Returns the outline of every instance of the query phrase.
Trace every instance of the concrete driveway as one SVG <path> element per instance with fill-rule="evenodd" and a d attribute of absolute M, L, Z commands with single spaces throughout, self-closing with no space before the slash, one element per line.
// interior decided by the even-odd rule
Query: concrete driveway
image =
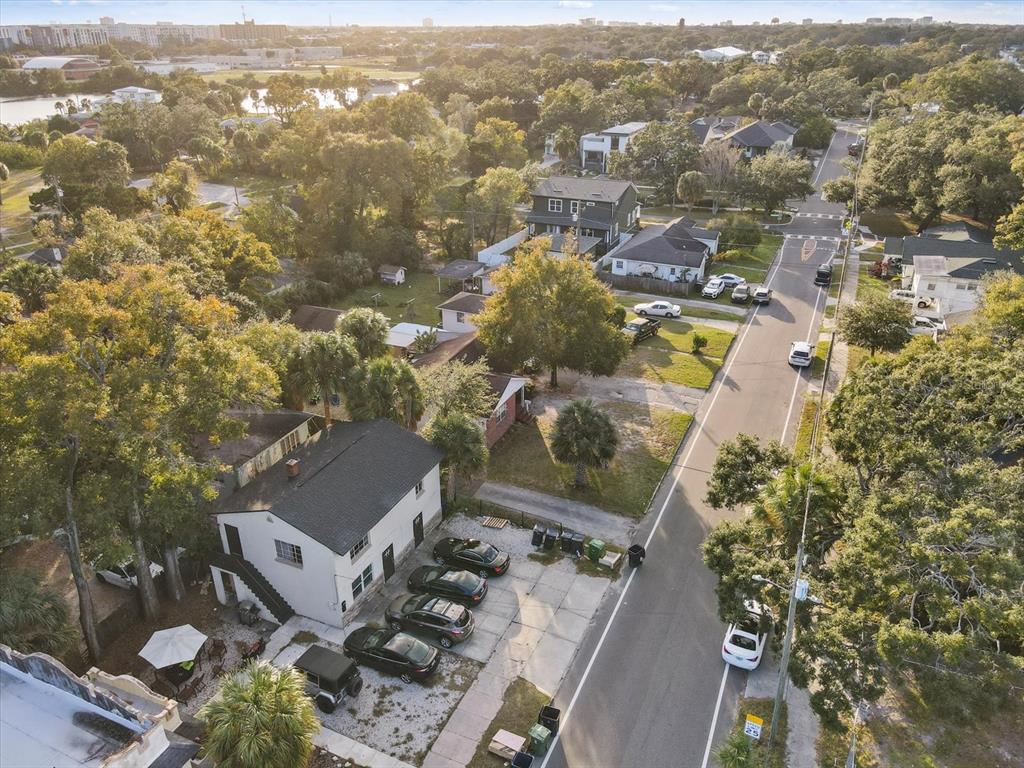
<path fill-rule="evenodd" d="M 206 205 L 218 203 L 226 207 L 234 207 L 236 202 L 236 192 L 234 186 L 203 181 L 198 183 L 197 196 L 200 203 Z M 150 176 L 132 181 L 129 186 L 141 189 L 147 189 L 152 186 L 153 180 Z M 247 207 L 251 201 L 240 187 L 237 191 L 237 201 L 239 209 Z"/>

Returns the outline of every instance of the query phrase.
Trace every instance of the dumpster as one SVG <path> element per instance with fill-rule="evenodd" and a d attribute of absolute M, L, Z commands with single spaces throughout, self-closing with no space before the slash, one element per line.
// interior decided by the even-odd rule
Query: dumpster
<path fill-rule="evenodd" d="M 531 768 L 534 760 L 533 756 L 525 752 L 516 752 L 510 764 L 514 768 Z"/>
<path fill-rule="evenodd" d="M 574 533 L 572 541 L 572 553 L 575 557 L 579 557 L 583 555 L 584 548 L 585 536 L 581 533 Z"/>
<path fill-rule="evenodd" d="M 645 547 L 639 544 L 635 544 L 629 547 L 628 552 L 629 563 L 633 567 L 638 567 L 644 561 L 646 554 Z"/>
<path fill-rule="evenodd" d="M 554 528 L 547 528 L 543 543 L 544 549 L 549 550 L 554 549 L 559 537 L 558 530 Z"/>
<path fill-rule="evenodd" d="M 540 723 L 532 725 L 528 732 L 528 738 L 530 745 L 530 753 L 536 756 L 544 755 L 549 748 L 552 737 L 552 732 Z"/>
<path fill-rule="evenodd" d="M 590 560 L 597 563 L 604 555 L 606 551 L 606 545 L 602 540 L 596 539 L 591 539 L 587 546 L 587 555 Z"/>
<path fill-rule="evenodd" d="M 545 533 L 545 527 L 537 523 L 533 528 L 531 544 L 535 547 L 539 547 L 543 544 Z"/>
<path fill-rule="evenodd" d="M 552 734 L 557 734 L 559 729 L 560 710 L 552 706 L 543 706 L 538 717 L 538 723 L 550 730 Z"/>

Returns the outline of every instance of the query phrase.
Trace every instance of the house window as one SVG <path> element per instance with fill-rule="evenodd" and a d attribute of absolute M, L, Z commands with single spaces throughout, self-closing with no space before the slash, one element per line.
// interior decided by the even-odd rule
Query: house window
<path fill-rule="evenodd" d="M 415 494 L 417 498 L 423 494 L 424 490 L 424 484 L 423 480 L 421 480 L 415 484 Z"/>
<path fill-rule="evenodd" d="M 373 566 L 372 563 L 353 581 L 352 589 L 353 599 L 357 598 L 364 590 L 370 586 L 373 580 Z"/>
<path fill-rule="evenodd" d="M 353 546 L 349 553 L 351 562 L 355 562 L 363 551 L 369 546 L 369 539 L 368 534 Z"/>
<path fill-rule="evenodd" d="M 301 567 L 303 563 L 301 548 L 296 545 L 278 540 L 275 540 L 276 558 L 279 561 L 289 563 Z"/>
<path fill-rule="evenodd" d="M 495 412 L 495 420 L 499 423 L 504 421 L 507 416 L 508 411 L 507 402 L 508 401 L 501 403 Z"/>
<path fill-rule="evenodd" d="M 931 283 L 927 284 L 927 289 L 928 291 L 932 291 L 936 290 L 936 284 L 934 283 Z"/>
<path fill-rule="evenodd" d="M 624 262 L 620 260 L 616 260 L 615 263 L 615 268 L 618 269 L 623 269 L 624 267 Z"/>
<path fill-rule="evenodd" d="M 958 290 L 966 290 L 966 285 L 964 284 L 958 284 L 955 286 L 957 291 Z"/>
<path fill-rule="evenodd" d="M 579 201 L 575 200 L 570 201 L 570 213 L 575 214 L 579 213 Z"/>
<path fill-rule="evenodd" d="M 675 276 L 677 272 L 675 267 L 671 267 L 669 271 L 670 275 Z"/>
<path fill-rule="evenodd" d="M 563 201 L 559 199 L 548 199 L 548 211 L 555 213 L 561 213 L 563 209 Z"/>
<path fill-rule="evenodd" d="M 463 312 L 456 312 L 456 322 L 462 324 L 460 323 L 464 323 L 465 319 L 465 313 Z"/>
<path fill-rule="evenodd" d="M 977 290 L 977 286 L 973 284 L 969 284 L 967 287 L 968 292 L 969 291 L 975 291 Z"/>

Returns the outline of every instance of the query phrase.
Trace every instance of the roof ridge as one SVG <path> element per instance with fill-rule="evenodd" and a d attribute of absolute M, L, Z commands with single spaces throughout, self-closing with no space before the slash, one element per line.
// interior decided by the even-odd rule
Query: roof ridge
<path fill-rule="evenodd" d="M 348 452 L 350 448 L 354 447 L 369 435 L 369 430 L 364 428 L 359 436 L 340 449 L 330 459 L 319 466 L 309 474 L 304 476 L 300 474 L 300 480 L 295 484 L 297 488 L 302 487 L 309 481 L 314 479 L 325 469 L 340 457 Z M 326 432 L 325 438 L 329 438 L 330 434 L 331 424 L 324 428 Z M 371 424 L 378 419 L 367 422 L 347 422 L 351 424 L 360 423 Z"/>

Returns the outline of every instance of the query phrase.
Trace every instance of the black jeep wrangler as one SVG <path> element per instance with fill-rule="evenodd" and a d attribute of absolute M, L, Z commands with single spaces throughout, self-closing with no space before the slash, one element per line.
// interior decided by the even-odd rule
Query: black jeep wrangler
<path fill-rule="evenodd" d="M 308 648 L 294 664 L 296 668 L 304 672 L 307 678 L 306 691 L 314 700 L 321 712 L 332 713 L 347 695 L 356 697 L 362 689 L 363 682 L 359 669 L 353 661 L 340 653 L 319 645 L 313 645 Z"/>

